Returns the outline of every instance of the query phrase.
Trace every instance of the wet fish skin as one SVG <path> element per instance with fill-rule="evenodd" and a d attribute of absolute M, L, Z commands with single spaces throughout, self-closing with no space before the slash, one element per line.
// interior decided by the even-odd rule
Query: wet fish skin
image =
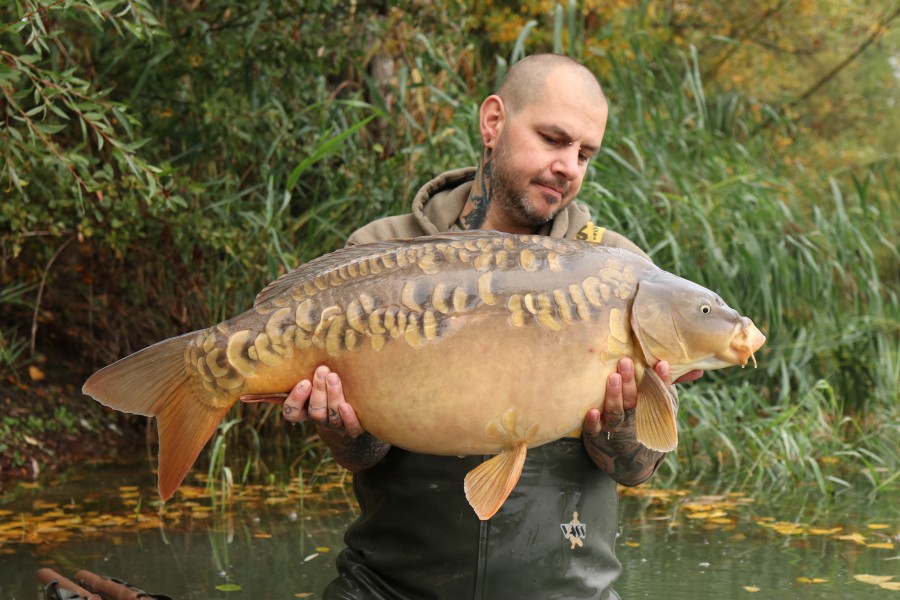
<path fill-rule="evenodd" d="M 568 240 L 473 231 L 352 247 L 321 257 L 284 276 L 260 292 L 253 309 L 213 327 L 156 344 L 99 371 L 86 382 L 84 391 L 103 403 L 123 411 L 157 416 L 160 430 L 160 493 L 165 500 L 173 494 L 225 412 L 242 396 L 286 392 L 322 363 L 341 374 L 347 397 L 367 431 L 386 442 L 418 452 L 449 455 L 499 454 L 466 479 L 467 493 L 481 519 L 495 513 L 518 478 L 527 448 L 552 441 L 578 428 L 588 410 L 602 407 L 605 381 L 623 355 L 635 357 L 641 384 L 638 406 L 648 418 L 638 419 L 638 439 L 667 451 L 676 445 L 674 400 L 649 367 L 663 359 L 671 361 L 673 373 L 704 363 L 709 368 L 745 363 L 765 339 L 758 329 L 706 289 L 658 269 L 651 262 L 624 250 Z M 715 310 L 716 328 L 693 323 L 692 315 L 667 312 L 666 300 L 675 294 L 689 302 L 696 296 Z M 691 340 L 678 339 L 655 329 L 670 327 L 673 318 L 690 321 Z M 700 348 L 685 355 L 683 348 Z"/>

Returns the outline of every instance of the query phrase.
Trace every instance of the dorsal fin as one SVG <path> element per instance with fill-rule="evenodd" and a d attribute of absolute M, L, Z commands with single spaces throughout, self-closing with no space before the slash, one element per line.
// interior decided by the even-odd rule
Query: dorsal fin
<path fill-rule="evenodd" d="M 254 303 L 254 307 L 278 296 L 298 284 L 311 280 L 340 266 L 381 254 L 396 249 L 399 245 L 399 241 L 393 242 L 377 242 L 342 248 L 316 258 L 283 275 L 268 285 L 259 292 Z"/>
<path fill-rule="evenodd" d="M 461 238 L 506 235 L 496 232 L 479 231 L 472 231 L 444 233 L 407 239 L 398 239 L 361 244 L 342 248 L 314 259 L 281 276 L 259 292 L 253 306 L 259 305 L 280 295 L 297 285 L 329 272 L 343 265 L 394 252 L 404 247 L 456 240 Z"/>

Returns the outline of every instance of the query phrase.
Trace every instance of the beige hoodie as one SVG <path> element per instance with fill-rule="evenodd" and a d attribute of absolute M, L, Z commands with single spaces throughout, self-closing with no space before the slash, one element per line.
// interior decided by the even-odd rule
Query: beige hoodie
<path fill-rule="evenodd" d="M 379 219 L 355 231 L 348 240 L 348 246 L 377 241 L 410 238 L 450 231 L 462 231 L 459 217 L 468 198 L 476 172 L 476 168 L 463 168 L 444 173 L 423 186 L 413 200 L 411 213 Z M 538 234 L 557 238 L 582 239 L 624 248 L 645 257 L 649 258 L 640 248 L 620 234 L 598 227 L 591 222 L 588 208 L 581 203 L 573 202 L 550 222 L 539 228 Z"/>

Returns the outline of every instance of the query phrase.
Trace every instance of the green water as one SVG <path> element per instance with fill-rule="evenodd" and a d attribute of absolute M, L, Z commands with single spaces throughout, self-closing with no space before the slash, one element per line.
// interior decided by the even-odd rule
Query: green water
<path fill-rule="evenodd" d="M 178 497 L 160 520 L 153 506 L 152 476 L 146 463 L 129 468 L 82 465 L 61 478 L 42 480 L 38 485 L 6 487 L 0 501 L 0 600 L 40 599 L 40 589 L 34 576 L 38 568 L 49 567 L 70 578 L 81 569 L 125 579 L 149 592 L 162 593 L 181 599 L 208 599 L 321 597 L 321 590 L 334 575 L 334 560 L 342 545 L 342 532 L 355 515 L 347 487 L 327 478 L 265 488 L 234 502 L 228 514 L 209 510 L 209 500 Z M 750 498 L 739 495 L 709 495 L 710 489 L 698 485 L 681 491 L 654 491 L 642 486 L 636 496 L 624 494 L 620 504 L 621 530 L 617 551 L 625 570 L 616 588 L 625 600 L 644 598 L 672 600 L 738 598 L 797 599 L 900 598 L 900 593 L 855 580 L 853 575 L 896 575 L 900 581 L 900 506 L 895 495 L 872 502 L 861 495 L 846 494 L 824 501 L 811 491 L 798 490 L 777 498 Z M 240 591 L 228 592 L 215 589 L 225 584 L 238 584 Z M 803 584 L 798 578 L 823 581 Z"/>

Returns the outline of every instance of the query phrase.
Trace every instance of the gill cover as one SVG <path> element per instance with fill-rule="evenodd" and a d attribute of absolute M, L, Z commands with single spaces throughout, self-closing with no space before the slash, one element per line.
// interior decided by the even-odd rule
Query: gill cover
<path fill-rule="evenodd" d="M 731 342 L 751 323 L 731 308 L 715 293 L 699 285 L 668 273 L 662 272 L 639 282 L 632 309 L 631 324 L 647 364 L 653 366 L 661 360 L 668 360 L 673 379 L 694 369 L 715 369 L 742 363 L 741 357 L 734 354 Z"/>

